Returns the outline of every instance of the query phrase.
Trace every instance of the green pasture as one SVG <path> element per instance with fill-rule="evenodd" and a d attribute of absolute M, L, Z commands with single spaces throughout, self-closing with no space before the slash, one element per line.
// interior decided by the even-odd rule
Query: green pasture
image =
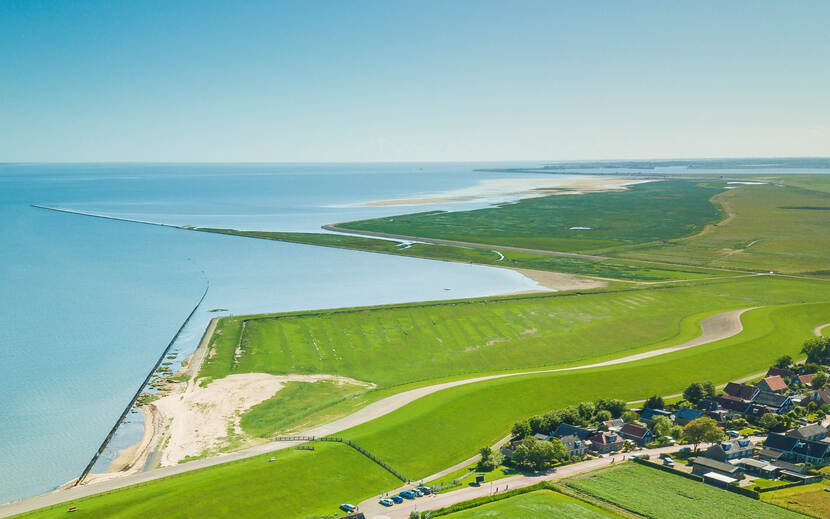
<path fill-rule="evenodd" d="M 342 502 L 354 503 L 370 497 L 377 489 L 394 488 L 400 484 L 399 480 L 361 454 L 343 444 L 316 442 L 313 451 L 288 449 L 248 459 L 215 466 L 140 484 L 16 516 L 29 519 L 63 517 L 70 505 L 78 508 L 72 518 L 166 518 L 170 519 L 239 518 L 247 519 L 280 517 L 301 519 L 318 514 L 334 514 Z M 273 456 L 274 462 L 267 461 Z"/>
<path fill-rule="evenodd" d="M 701 519 L 713 517 L 767 519 L 805 518 L 803 515 L 696 481 L 632 463 L 625 463 L 611 470 L 600 471 L 589 476 L 568 481 L 568 486 L 576 490 L 652 519 Z"/>
<path fill-rule="evenodd" d="M 825 479 L 817 483 L 762 493 L 761 500 L 770 503 L 820 519 L 830 519 L 830 480 Z"/>
<path fill-rule="evenodd" d="M 700 234 L 670 243 L 642 247 L 619 253 L 629 258 L 658 260 L 704 266 L 811 273 L 830 276 L 830 193 L 788 186 L 766 185 L 744 185 L 717 195 L 714 200 L 722 206 L 728 217 L 723 221 L 708 227 Z"/>
<path fill-rule="evenodd" d="M 201 369 L 200 376 L 220 378 L 232 373 L 263 372 L 276 374 L 319 373 L 342 375 L 388 387 L 409 382 L 511 370 L 529 370 L 588 362 L 682 343 L 700 334 L 699 321 L 706 316 L 722 311 L 798 301 L 830 301 L 830 284 L 762 276 L 706 282 L 687 286 L 678 285 L 577 295 L 535 295 L 272 315 L 222 318 L 210 346 L 213 350 Z"/>
<path fill-rule="evenodd" d="M 411 477 L 425 477 L 472 455 L 482 446 L 491 445 L 506 435 L 516 421 L 557 408 L 599 398 L 640 399 L 645 395 L 678 393 L 691 382 L 708 380 L 717 384 L 767 369 L 774 359 L 784 354 L 799 357 L 800 344 L 812 335 L 812 330 L 817 324 L 830 322 L 830 303 L 810 303 L 759 308 L 743 314 L 744 331 L 731 338 L 661 356 L 625 364 L 583 370 L 508 377 L 455 387 L 422 398 L 388 415 L 341 433 L 371 451 Z"/>
<path fill-rule="evenodd" d="M 450 212 L 436 211 L 344 223 L 337 226 L 347 229 L 519 247 L 524 248 L 559 251 L 599 251 L 621 246 L 671 240 L 700 232 L 706 224 L 713 223 L 722 218 L 719 210 L 708 200 L 722 189 L 683 180 L 667 180 L 631 186 L 624 191 L 532 198 L 489 208 L 468 211 Z M 576 230 L 571 227 L 589 227 L 591 230 Z"/>
<path fill-rule="evenodd" d="M 561 272 L 631 281 L 655 282 L 729 275 L 728 271 L 696 267 L 668 266 L 618 258 L 601 260 L 540 254 L 499 249 L 490 249 L 441 244 L 423 243 L 406 244 L 396 241 L 340 234 L 249 231 L 240 231 L 229 229 L 199 228 L 195 230 L 221 234 L 313 245 L 448 261 L 483 264 L 496 266 Z"/>
<path fill-rule="evenodd" d="M 456 519 L 500 518 L 523 519 L 536 519 L 542 517 L 562 517 L 570 519 L 596 519 L 619 518 L 623 516 L 588 503 L 552 490 L 538 490 L 519 495 L 450 514 L 446 517 Z"/>

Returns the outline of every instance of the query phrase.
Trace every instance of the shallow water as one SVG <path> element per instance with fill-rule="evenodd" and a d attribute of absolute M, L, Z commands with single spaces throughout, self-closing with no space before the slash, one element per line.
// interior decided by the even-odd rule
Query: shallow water
<path fill-rule="evenodd" d="M 207 278 L 211 286 L 206 300 L 173 348 L 183 357 L 194 349 L 216 307 L 240 314 L 478 296 L 539 288 L 535 283 L 509 270 L 233 237 L 57 213 L 29 207 L 35 203 L 164 223 L 251 229 L 313 231 L 326 223 L 441 207 L 353 207 L 354 202 L 415 196 L 425 193 L 469 187 L 482 178 L 498 178 L 506 175 L 473 173 L 474 165 L 132 165 L 38 165 L 0 166 L 0 285 L 4 293 L 0 324 L 0 395 L 0 503 L 46 491 L 78 475 L 203 291 Z M 113 444 L 116 449 L 133 441 L 140 427 L 126 427 Z M 451 205 L 452 209 L 482 206 L 484 202 Z"/>

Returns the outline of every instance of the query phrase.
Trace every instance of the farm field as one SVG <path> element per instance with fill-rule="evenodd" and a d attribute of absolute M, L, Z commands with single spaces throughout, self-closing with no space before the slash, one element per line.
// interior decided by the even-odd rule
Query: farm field
<path fill-rule="evenodd" d="M 506 517 L 513 519 L 535 519 L 541 517 L 565 517 L 571 519 L 595 519 L 622 518 L 623 516 L 577 499 L 552 490 L 538 490 L 446 515 L 453 519 L 501 518 Z"/>
<path fill-rule="evenodd" d="M 610 502 L 620 507 L 653 519 L 707 519 L 715 516 L 712 511 L 717 510 L 717 517 L 750 517 L 754 519 L 787 519 L 805 518 L 801 514 L 708 485 L 632 463 L 626 463 L 616 468 L 596 473 L 589 476 L 572 480 L 567 483 L 569 487 L 599 499 Z"/>
<path fill-rule="evenodd" d="M 379 488 L 394 488 L 400 484 L 399 480 L 361 454 L 343 444 L 316 442 L 313 451 L 287 449 L 270 454 L 207 468 L 145 483 L 16 516 L 28 519 L 62 517 L 70 505 L 79 508 L 71 517 L 88 518 L 117 518 L 122 519 L 155 517 L 196 519 L 207 518 L 241 518 L 246 519 L 280 517 L 301 519 L 318 514 L 333 514 L 341 503 L 369 497 Z M 272 456 L 277 459 L 273 462 L 267 461 Z"/>
<path fill-rule="evenodd" d="M 194 230 L 254 238 L 365 251 L 447 261 L 468 262 L 504 267 L 522 268 L 569 273 L 631 281 L 655 282 L 732 275 L 727 271 L 695 267 L 667 266 L 617 258 L 601 260 L 583 258 L 556 256 L 502 249 L 476 248 L 444 244 L 420 243 L 403 244 L 396 241 L 340 234 L 243 231 L 227 229 L 198 228 Z"/>
<path fill-rule="evenodd" d="M 516 421 L 560 407 L 600 398 L 639 399 L 645 395 L 678 393 L 691 382 L 710 380 L 717 384 L 766 369 L 774 359 L 783 354 L 798 356 L 802 341 L 810 336 L 817 323 L 830 322 L 830 303 L 811 304 L 761 308 L 744 314 L 745 331 L 737 336 L 702 346 L 627 364 L 576 371 L 515 376 L 460 386 L 423 397 L 394 412 L 341 433 L 382 458 L 412 479 L 424 477 L 471 456 L 482 446 L 491 445 L 504 436 Z M 406 454 L 413 451 L 420 454 L 415 457 Z M 400 445 L 406 445 L 407 449 L 401 452 Z"/>
<path fill-rule="evenodd" d="M 830 484 L 827 480 L 823 480 L 822 482 L 769 492 L 761 494 L 762 500 L 788 509 L 821 519 L 830 519 L 830 490 Z"/>
<path fill-rule="evenodd" d="M 670 243 L 643 247 L 621 252 L 621 256 L 640 259 L 651 259 L 688 264 L 749 269 L 828 274 L 827 252 L 830 248 L 830 193 L 773 184 L 746 185 L 718 194 L 714 199 L 723 206 L 729 216 L 725 221 L 709 226 L 700 234 Z"/>
<path fill-rule="evenodd" d="M 211 345 L 212 351 L 201 370 L 200 377 L 220 378 L 232 373 L 261 372 L 277 374 L 318 373 L 341 375 L 387 387 L 411 382 L 508 370 L 538 369 L 605 359 L 682 343 L 700 334 L 699 321 L 706 316 L 723 311 L 801 301 L 830 300 L 830 284 L 758 276 L 701 283 L 694 286 L 675 285 L 658 288 L 590 293 L 579 295 L 540 295 L 311 312 L 266 316 L 232 317 L 221 319 Z"/>
<path fill-rule="evenodd" d="M 337 226 L 346 229 L 502 245 L 544 250 L 586 252 L 607 250 L 615 247 L 670 240 L 700 232 L 706 224 L 714 223 L 721 218 L 720 210 L 708 200 L 721 191 L 723 186 L 703 185 L 683 180 L 666 180 L 630 186 L 624 191 L 532 198 L 491 208 L 454 212 L 430 212 L 343 223 Z M 573 229 L 577 227 L 586 227 L 591 229 Z"/>

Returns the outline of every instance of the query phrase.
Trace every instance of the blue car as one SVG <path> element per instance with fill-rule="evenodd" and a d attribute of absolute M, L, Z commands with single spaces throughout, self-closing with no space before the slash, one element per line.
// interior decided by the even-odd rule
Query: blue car
<path fill-rule="evenodd" d="M 399 495 L 407 499 L 413 499 L 416 497 L 415 493 L 409 490 L 405 490 L 407 491 L 402 491 Z"/>
<path fill-rule="evenodd" d="M 387 498 L 383 498 L 385 499 L 380 499 L 379 503 L 384 506 L 389 507 L 393 506 L 393 504 L 394 504 L 392 500 Z"/>
<path fill-rule="evenodd" d="M 339 508 L 344 511 L 350 513 L 356 510 L 356 506 L 349 504 L 341 504 Z"/>
<path fill-rule="evenodd" d="M 390 498 L 394 503 L 399 504 L 403 502 L 404 500 L 401 496 L 397 495 L 393 495 L 395 496 L 391 496 Z"/>
<path fill-rule="evenodd" d="M 427 486 L 420 486 L 416 488 L 419 491 L 424 495 L 430 495 L 432 492 L 431 488 Z"/>

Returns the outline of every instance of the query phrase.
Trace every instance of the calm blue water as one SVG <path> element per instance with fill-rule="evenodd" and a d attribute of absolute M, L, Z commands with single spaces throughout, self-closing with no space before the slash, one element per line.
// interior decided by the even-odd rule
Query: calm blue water
<path fill-rule="evenodd" d="M 430 209 L 437 207 L 341 207 L 356 202 L 407 197 L 470 186 L 482 179 L 508 176 L 472 172 L 477 165 L 34 165 L 0 166 L 0 286 L 3 293 L 0 320 L 0 503 L 46 491 L 78 475 L 203 291 L 206 278 L 212 284 L 207 299 L 174 348 L 183 356 L 194 350 L 215 307 L 238 314 L 478 296 L 537 288 L 535 283 L 509 270 L 246 239 L 56 213 L 29 207 L 35 203 L 164 223 L 274 230 L 314 231 L 326 223 Z M 124 447 L 134 439 L 128 426 L 113 447 Z M 452 209 L 469 208 L 477 204 L 455 204 Z"/>

